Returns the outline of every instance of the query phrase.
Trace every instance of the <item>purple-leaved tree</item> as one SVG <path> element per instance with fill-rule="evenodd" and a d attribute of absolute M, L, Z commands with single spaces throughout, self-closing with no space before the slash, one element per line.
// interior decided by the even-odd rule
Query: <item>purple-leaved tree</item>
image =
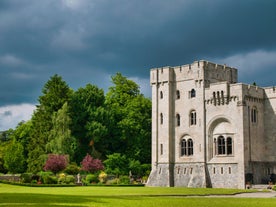
<path fill-rule="evenodd" d="M 44 169 L 46 171 L 50 171 L 54 173 L 57 173 L 65 169 L 68 164 L 68 155 L 49 154 L 48 153 L 48 158 L 45 164 Z"/>
<path fill-rule="evenodd" d="M 100 170 L 103 170 L 104 168 L 104 167 L 101 160 L 97 159 L 95 159 L 91 156 L 88 153 L 84 158 L 81 163 L 81 170 L 92 173 L 96 172 Z"/>

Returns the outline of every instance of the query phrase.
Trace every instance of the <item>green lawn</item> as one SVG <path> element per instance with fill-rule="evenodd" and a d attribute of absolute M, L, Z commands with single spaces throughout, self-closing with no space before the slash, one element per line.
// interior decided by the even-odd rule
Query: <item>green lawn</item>
<path fill-rule="evenodd" d="M 71 206 L 91 206 L 130 207 L 128 206 L 135 207 L 135 206 L 148 207 L 154 206 L 159 207 L 166 206 L 179 207 L 183 206 L 192 207 L 208 207 L 221 206 L 226 207 L 230 206 L 249 207 L 254 206 L 263 207 L 267 206 L 271 207 L 276 205 L 276 199 L 231 198 L 223 198 L 199 197 L 202 195 L 225 194 L 231 194 L 241 192 L 240 190 L 222 189 L 201 189 L 179 188 L 163 188 L 141 187 L 70 187 L 28 187 L 0 184 L 0 206 Z M 186 197 L 189 195 L 199 195 L 194 197 Z"/>

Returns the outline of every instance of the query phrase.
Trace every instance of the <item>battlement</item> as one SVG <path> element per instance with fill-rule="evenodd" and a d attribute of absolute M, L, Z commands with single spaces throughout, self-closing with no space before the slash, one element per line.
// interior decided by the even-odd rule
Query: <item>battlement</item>
<path fill-rule="evenodd" d="M 216 64 L 205 60 L 201 60 L 199 61 L 195 61 L 191 64 L 187 64 L 179 66 L 173 66 L 175 67 L 168 66 L 159 68 L 155 68 L 151 69 L 151 84 L 163 82 L 174 81 L 179 82 L 177 81 L 194 80 L 205 80 L 207 84 L 226 81 L 230 83 L 237 83 L 237 69 L 223 65 Z"/>

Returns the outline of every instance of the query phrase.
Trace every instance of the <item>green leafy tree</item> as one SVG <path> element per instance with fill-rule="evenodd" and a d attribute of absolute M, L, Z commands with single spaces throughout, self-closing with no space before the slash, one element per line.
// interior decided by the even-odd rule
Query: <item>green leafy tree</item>
<path fill-rule="evenodd" d="M 3 142 L 0 142 L 0 173 L 6 173 L 9 171 L 5 168 L 4 163 L 4 157 L 6 153 L 8 147 L 11 143 L 11 141 L 7 141 Z"/>
<path fill-rule="evenodd" d="M 59 154 L 68 154 L 73 159 L 76 148 L 76 142 L 75 138 L 71 135 L 70 125 L 71 123 L 71 119 L 68 112 L 68 105 L 66 101 L 63 106 L 58 112 L 54 112 L 52 119 L 53 123 L 53 127 L 49 135 L 50 141 L 47 143 L 46 148 L 48 153 Z"/>
<path fill-rule="evenodd" d="M 109 136 L 112 137 L 112 142 L 109 146 L 109 152 L 117 152 L 124 154 L 128 157 L 133 159 L 138 160 L 142 163 L 149 163 L 151 155 L 151 101 L 143 96 L 140 92 L 139 87 L 134 81 L 130 80 L 123 76 L 119 72 L 111 78 L 114 85 L 109 90 L 106 96 L 106 107 L 109 113 L 109 126 L 108 124 L 109 132 Z"/>
<path fill-rule="evenodd" d="M 89 84 L 87 84 L 85 88 L 79 88 L 72 96 L 70 103 L 70 114 L 72 118 L 72 134 L 77 140 L 78 144 L 78 148 L 76 152 L 76 162 L 79 163 L 87 153 L 91 154 L 96 158 L 100 158 L 105 151 L 105 138 L 107 134 L 107 129 L 105 125 L 106 119 L 106 112 L 104 108 L 103 109 L 105 98 L 104 91 L 96 86 Z"/>
<path fill-rule="evenodd" d="M 42 90 L 43 95 L 39 97 L 39 104 L 32 118 L 32 125 L 30 135 L 30 139 L 27 147 L 28 149 L 28 171 L 35 173 L 41 171 L 45 162 L 47 158 L 46 146 L 48 142 L 50 142 L 53 137 L 50 137 L 50 133 L 53 128 L 52 115 L 61 109 L 65 102 L 69 101 L 72 94 L 72 90 L 68 86 L 65 81 L 63 81 L 61 77 L 57 75 L 53 75 L 50 79 L 44 86 Z"/>
<path fill-rule="evenodd" d="M 5 153 L 4 158 L 4 165 L 7 170 L 12 173 L 21 173 L 25 171 L 25 165 L 24 150 L 22 144 L 18 142 L 14 141 L 8 146 L 8 147 Z"/>
<path fill-rule="evenodd" d="M 16 128 L 13 132 L 11 136 L 13 139 L 22 144 L 24 151 L 24 156 L 27 160 L 28 152 L 27 147 L 30 137 L 31 130 L 32 126 L 32 121 L 30 120 L 26 122 L 23 121 L 18 124 Z"/>
<path fill-rule="evenodd" d="M 107 155 L 107 159 L 104 162 L 105 170 L 107 173 L 116 175 L 118 177 L 121 175 L 128 175 L 129 173 L 129 161 L 125 155 L 121 155 L 120 153 L 113 153 L 115 154 Z"/>

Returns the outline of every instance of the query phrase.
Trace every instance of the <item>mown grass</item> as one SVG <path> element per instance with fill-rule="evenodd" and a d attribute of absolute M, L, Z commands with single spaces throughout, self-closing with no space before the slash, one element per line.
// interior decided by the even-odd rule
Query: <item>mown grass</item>
<path fill-rule="evenodd" d="M 233 194 L 243 192 L 243 190 L 223 189 L 202 189 L 180 188 L 161 188 L 139 187 L 61 187 L 57 188 L 51 187 L 46 188 L 40 187 L 30 187 L 16 186 L 4 184 L 0 184 L 0 206 L 22 206 L 26 205 L 31 206 L 90 206 L 125 207 L 129 206 L 136 207 L 163 207 L 168 206 L 179 207 L 183 206 L 196 207 L 208 207 L 221 206 L 226 207 L 231 206 L 248 207 L 255 206 L 270 207 L 276 205 L 276 199 L 234 198 L 226 198 L 202 197 L 202 195 L 210 195 Z M 192 195 L 196 197 L 187 197 Z"/>

